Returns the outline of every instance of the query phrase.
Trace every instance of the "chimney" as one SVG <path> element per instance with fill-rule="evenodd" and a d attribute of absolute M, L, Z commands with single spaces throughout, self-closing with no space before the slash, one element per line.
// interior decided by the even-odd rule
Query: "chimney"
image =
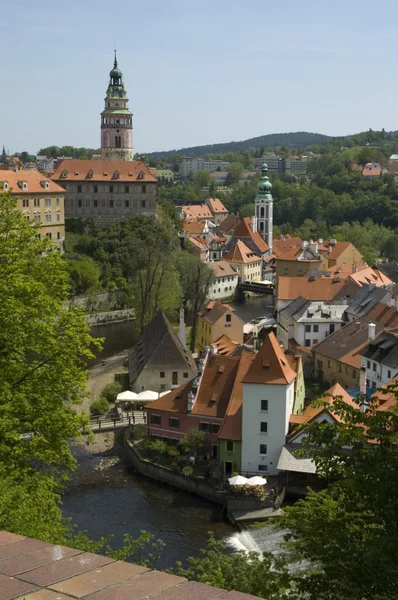
<path fill-rule="evenodd" d="M 353 266 L 352 269 L 352 273 L 356 273 L 358 272 L 358 268 L 357 266 Z"/>
<path fill-rule="evenodd" d="M 205 367 L 206 367 L 207 361 L 211 353 L 211 347 L 206 346 L 203 351 L 201 356 L 198 362 L 197 368 L 198 372 L 192 383 L 192 388 L 188 395 L 188 402 L 187 409 L 188 407 L 188 412 L 192 412 L 194 406 L 196 401 L 202 378 Z"/>
<path fill-rule="evenodd" d="M 368 340 L 369 342 L 373 340 L 375 338 L 376 334 L 376 326 L 374 323 L 370 323 L 369 325 L 368 323 Z"/>
<path fill-rule="evenodd" d="M 194 405 L 194 400 L 195 396 L 192 390 L 188 393 L 188 401 L 187 406 L 188 412 L 192 412 Z"/>
<path fill-rule="evenodd" d="M 257 219 L 254 215 L 252 218 L 251 216 L 251 226 L 253 233 L 256 233 L 257 231 Z"/>
<path fill-rule="evenodd" d="M 184 309 L 182 308 L 180 309 L 179 330 L 179 338 L 181 343 L 186 350 L 186 329 L 184 317 Z"/>
<path fill-rule="evenodd" d="M 334 239 L 330 239 L 329 244 L 332 246 L 336 245 L 336 239 L 332 238 Z"/>

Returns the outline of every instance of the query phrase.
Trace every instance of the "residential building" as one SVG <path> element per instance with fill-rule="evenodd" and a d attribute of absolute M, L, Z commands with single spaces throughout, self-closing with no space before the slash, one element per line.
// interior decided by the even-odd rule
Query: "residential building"
<path fill-rule="evenodd" d="M 278 462 L 289 428 L 289 419 L 291 414 L 295 412 L 295 406 L 303 407 L 305 389 L 296 388 L 296 381 L 301 364 L 301 359 L 287 356 L 283 352 L 274 334 L 270 332 L 266 337 L 260 349 L 243 380 L 242 427 L 242 471 L 252 473 L 266 473 L 270 475 L 276 475 Z"/>
<path fill-rule="evenodd" d="M 149 215 L 154 215 L 156 211 L 156 189 L 157 181 L 145 163 L 141 161 L 111 160 L 72 160 L 61 161 L 51 179 L 65 188 L 65 217 L 69 218 L 92 219 L 97 226 L 107 226 L 138 214 Z"/>
<path fill-rule="evenodd" d="M 211 173 L 211 174 L 214 179 L 216 184 L 219 186 L 225 186 L 228 175 L 228 171 L 215 171 Z"/>
<path fill-rule="evenodd" d="M 243 241 L 239 240 L 223 257 L 223 261 L 229 263 L 237 271 L 240 282 L 251 281 L 255 280 L 260 282 L 262 279 L 262 259 L 248 247 L 246 245 Z"/>
<path fill-rule="evenodd" d="M 222 255 L 226 242 L 226 238 L 222 236 L 210 233 L 208 237 L 209 253 L 209 260 L 216 261 L 221 260 Z"/>
<path fill-rule="evenodd" d="M 183 223 L 183 229 L 184 233 L 193 237 L 198 237 L 205 238 L 209 234 L 210 230 L 208 223 L 208 221 L 200 221 L 196 218 L 187 218 Z"/>
<path fill-rule="evenodd" d="M 342 327 L 345 323 L 343 319 L 344 312 L 347 306 L 347 301 L 314 302 L 300 297 L 278 313 L 278 318 L 277 337 L 283 344 L 285 350 L 289 350 L 289 340 L 294 340 L 295 343 L 306 348 L 310 348 L 314 345 Z"/>
<path fill-rule="evenodd" d="M 218 232 L 222 235 L 227 237 L 231 237 L 233 235 L 236 228 L 239 224 L 240 222 L 239 218 L 234 215 L 230 215 L 219 225 L 218 229 Z"/>
<path fill-rule="evenodd" d="M 348 300 L 348 305 L 344 314 L 345 321 L 349 322 L 365 316 L 380 303 L 390 306 L 393 299 L 391 292 L 382 287 L 378 287 L 374 284 L 363 284 L 361 287 L 353 289 L 353 283 L 350 281 L 349 286 L 345 284 L 334 298 L 339 299 Z"/>
<path fill-rule="evenodd" d="M 270 171 L 280 175 L 284 173 L 285 167 L 284 159 L 281 156 L 273 154 L 267 154 L 259 159 L 255 159 L 255 165 L 257 169 L 261 169 L 264 162 L 267 164 Z"/>
<path fill-rule="evenodd" d="M 235 246 L 238 241 L 243 241 L 245 245 L 251 249 L 253 253 L 257 254 L 259 257 L 264 258 L 268 256 L 270 252 L 268 245 L 260 233 L 256 229 L 256 225 L 255 218 L 245 217 L 236 224 L 232 226 L 233 231 L 231 236 L 225 246 L 225 251 L 226 253 Z M 225 234 L 223 229 L 224 223 L 219 227 L 219 231 Z"/>
<path fill-rule="evenodd" d="M 377 268 L 379 272 L 381 272 L 396 284 L 397 282 L 398 284 L 398 263 L 395 261 L 386 261 L 377 264 Z"/>
<path fill-rule="evenodd" d="M 210 254 L 209 247 L 205 239 L 200 236 L 188 235 L 186 239 L 193 253 L 197 255 L 204 262 L 208 262 L 210 259 Z"/>
<path fill-rule="evenodd" d="M 156 168 L 156 180 L 166 182 L 170 182 L 174 181 L 175 174 L 174 173 L 171 169 L 162 169 Z"/>
<path fill-rule="evenodd" d="M 229 262 L 223 260 L 212 262 L 207 263 L 214 272 L 214 283 L 209 287 L 208 297 L 212 299 L 219 299 L 226 298 L 234 294 L 238 281 L 238 272 Z"/>
<path fill-rule="evenodd" d="M 376 336 L 376 328 L 375 324 L 368 324 L 368 345 L 360 352 L 361 360 L 361 368 L 366 369 L 366 387 L 369 389 L 374 389 L 388 383 L 398 375 L 398 329 L 386 329 Z"/>
<path fill-rule="evenodd" d="M 341 280 L 339 277 L 327 278 L 318 278 L 312 276 L 308 277 L 280 277 L 278 281 L 276 300 L 276 308 L 278 313 L 292 302 L 301 296 L 305 300 L 330 302 L 335 299 L 345 283 L 345 280 Z"/>
<path fill-rule="evenodd" d="M 147 390 L 151 390 L 158 393 L 176 388 L 196 376 L 197 371 L 195 363 L 189 350 L 186 346 L 185 339 L 181 341 L 180 337 L 176 334 L 163 312 L 159 310 L 151 321 L 141 333 L 138 342 L 129 352 L 129 378 L 131 390 L 137 393 Z"/>
<path fill-rule="evenodd" d="M 65 237 L 65 216 L 64 205 L 65 189 L 36 170 L 18 170 L 0 169 L 0 187 L 4 192 L 10 191 L 12 196 L 17 198 L 17 207 L 28 221 L 39 224 L 38 235 L 42 238 L 47 237 L 55 244 L 59 251 L 63 252 Z"/>
<path fill-rule="evenodd" d="M 201 349 L 212 344 L 224 334 L 228 336 L 233 341 L 243 345 L 243 327 L 244 323 L 236 314 L 234 309 L 227 304 L 223 304 L 215 300 L 210 300 L 200 312 L 198 316 L 197 335 L 197 344 Z"/>
<path fill-rule="evenodd" d="M 196 173 L 199 171 L 204 170 L 208 171 L 212 173 L 218 170 L 222 171 L 226 171 L 230 165 L 230 163 L 226 161 L 220 160 L 211 160 L 207 161 L 202 158 L 184 157 L 181 162 L 179 167 L 179 171 L 182 178 L 185 179 L 190 172 Z"/>
<path fill-rule="evenodd" d="M 48 171 L 52 171 L 54 168 L 55 159 L 51 157 L 47 159 L 47 156 L 43 155 L 37 155 L 36 158 L 36 166 L 38 170 L 47 173 Z"/>
<path fill-rule="evenodd" d="M 289 157 L 285 159 L 284 164 L 284 173 L 287 175 L 306 175 L 308 167 L 308 158 L 305 156 L 300 157 L 296 156 L 292 156 L 294 157 Z"/>
<path fill-rule="evenodd" d="M 206 204 L 209 208 L 213 216 L 212 221 L 216 226 L 220 225 L 229 215 L 229 211 L 227 209 L 223 204 L 219 198 L 209 198 L 206 200 Z"/>
<path fill-rule="evenodd" d="M 184 219 L 196 219 L 200 221 L 213 221 L 213 215 L 208 205 L 204 204 L 199 205 L 191 204 L 189 205 L 185 205 L 177 207 L 181 212 L 181 217 Z"/>
<path fill-rule="evenodd" d="M 383 169 L 379 163 L 373 162 L 375 163 L 367 163 L 364 167 L 362 171 L 363 178 L 366 180 L 371 180 L 375 178 L 379 178 L 381 177 L 383 173 Z"/>
<path fill-rule="evenodd" d="M 332 384 L 337 382 L 348 388 L 359 389 L 361 362 L 361 352 L 369 343 L 369 330 L 371 330 L 376 336 L 386 328 L 393 328 L 398 327 L 398 311 L 393 307 L 379 304 L 359 320 L 350 322 L 313 347 L 313 351 L 316 376 Z M 368 329 L 370 324 L 375 324 L 375 329 Z"/>
<path fill-rule="evenodd" d="M 103 160 L 126 161 L 133 161 L 134 155 L 132 137 L 132 114 L 128 107 L 128 100 L 123 81 L 122 73 L 119 69 L 115 49 L 114 66 L 110 73 L 110 78 L 105 100 L 105 107 L 101 114 L 101 156 Z"/>
<path fill-rule="evenodd" d="M 211 347 L 215 349 L 217 355 L 228 356 L 240 355 L 242 351 L 243 346 L 231 340 L 227 335 L 223 334 L 220 338 L 211 344 Z"/>

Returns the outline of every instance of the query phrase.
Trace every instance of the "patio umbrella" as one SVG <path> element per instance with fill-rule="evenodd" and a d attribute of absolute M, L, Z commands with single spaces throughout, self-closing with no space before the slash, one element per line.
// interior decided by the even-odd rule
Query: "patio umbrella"
<path fill-rule="evenodd" d="M 266 479 L 259 476 L 254 476 L 250 478 L 249 478 L 247 482 L 250 485 L 255 486 L 260 485 L 264 485 L 268 482 L 267 481 Z"/>
<path fill-rule="evenodd" d="M 237 476 L 231 477 L 228 481 L 231 486 L 236 486 L 243 485 L 249 482 L 247 478 L 240 475 Z"/>
<path fill-rule="evenodd" d="M 159 394 L 159 398 L 165 396 L 165 395 L 170 393 L 171 390 L 166 391 L 162 392 Z"/>
<path fill-rule="evenodd" d="M 159 396 L 158 393 L 150 390 L 145 390 L 147 391 L 143 391 L 138 394 L 138 400 L 144 400 L 148 401 L 158 399 Z"/>
<path fill-rule="evenodd" d="M 137 399 L 139 395 L 129 390 L 127 390 L 118 394 L 116 400 L 119 401 L 132 401 Z"/>

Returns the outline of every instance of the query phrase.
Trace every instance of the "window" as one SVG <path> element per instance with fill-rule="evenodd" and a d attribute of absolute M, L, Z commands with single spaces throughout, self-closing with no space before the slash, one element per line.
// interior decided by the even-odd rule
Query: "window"
<path fill-rule="evenodd" d="M 98 207 L 98 200 L 94 200 L 93 203 L 94 207 Z"/>
<path fill-rule="evenodd" d="M 114 189 L 114 187 L 115 186 L 111 185 L 109 187 L 109 192 L 112 193 L 113 193 Z"/>
<path fill-rule="evenodd" d="M 387 374 L 388 379 L 391 379 L 391 371 L 389 370 L 388 369 Z"/>
<path fill-rule="evenodd" d="M 24 208 L 28 208 L 29 206 L 29 199 L 23 199 L 23 206 Z"/>
<path fill-rule="evenodd" d="M 328 368 L 331 368 L 331 362 L 332 361 L 328 360 Z"/>
<path fill-rule="evenodd" d="M 355 380 L 357 376 L 357 373 L 355 369 L 352 370 L 352 375 Z"/>
<path fill-rule="evenodd" d="M 260 432 L 263 433 L 267 433 L 267 429 L 268 425 L 267 422 L 261 422 L 260 425 Z"/>
<path fill-rule="evenodd" d="M 34 207 L 40 207 L 40 199 L 34 199 Z"/>
<path fill-rule="evenodd" d="M 61 237 L 59 230 L 57 233 L 57 238 L 58 240 L 62 238 Z"/>
<path fill-rule="evenodd" d="M 318 369 L 322 369 L 323 365 L 323 361 L 319 359 L 317 359 L 317 367 Z"/>
<path fill-rule="evenodd" d="M 332 334 L 335 330 L 335 324 L 331 323 L 333 324 L 330 324 L 329 330 L 329 334 Z"/>
<path fill-rule="evenodd" d="M 165 372 L 160 372 L 160 378 L 165 378 Z"/>
<path fill-rule="evenodd" d="M 142 200 L 141 204 L 142 208 L 145 208 L 146 206 L 146 201 L 144 200 Z"/>
<path fill-rule="evenodd" d="M 213 433 L 218 433 L 220 426 L 217 424 L 210 424 L 210 432 Z"/>
<path fill-rule="evenodd" d="M 234 450 L 234 443 L 233 441 L 227 440 L 226 443 L 226 451 L 229 452 L 233 452 Z"/>
<path fill-rule="evenodd" d="M 342 372 L 342 366 L 340 362 L 339 365 L 339 372 Z"/>
<path fill-rule="evenodd" d="M 46 198 L 45 201 L 45 206 L 47 207 L 51 207 L 51 200 L 50 198 Z"/>
<path fill-rule="evenodd" d="M 169 427 L 172 428 L 180 428 L 180 422 L 179 418 L 171 417 L 169 419 Z"/>
<path fill-rule="evenodd" d="M 373 363 L 372 366 L 373 371 L 376 372 L 377 365 L 375 364 L 377 363 Z"/>
<path fill-rule="evenodd" d="M 268 466 L 263 464 L 259 465 L 258 466 L 258 471 L 268 471 Z"/>
<path fill-rule="evenodd" d="M 231 322 L 231 316 L 232 315 L 228 314 L 226 316 L 226 322 L 229 323 Z"/>
<path fill-rule="evenodd" d="M 178 383 L 178 374 L 177 372 L 173 372 L 172 375 L 172 385 L 177 385 Z"/>
<path fill-rule="evenodd" d="M 267 453 L 267 445 L 263 444 L 260 444 L 260 455 L 266 455 Z"/>
<path fill-rule="evenodd" d="M 366 379 L 366 387 L 369 388 L 370 386 L 370 380 L 368 379 Z"/>
<path fill-rule="evenodd" d="M 311 332 L 311 326 L 312 325 L 308 324 L 306 325 L 305 326 L 305 331 L 307 332 Z"/>
<path fill-rule="evenodd" d="M 52 235 L 49 231 L 49 233 L 46 233 L 46 236 L 51 240 L 52 239 Z"/>
<path fill-rule="evenodd" d="M 147 190 L 147 186 L 146 185 L 142 185 L 144 186 L 141 186 L 141 191 L 144 195 L 145 194 Z"/>
<path fill-rule="evenodd" d="M 129 206 L 129 200 L 125 200 L 125 207 L 128 208 Z"/>
<path fill-rule="evenodd" d="M 52 220 L 52 216 L 51 214 L 47 214 L 45 217 L 45 221 L 48 223 L 50 223 Z"/>
<path fill-rule="evenodd" d="M 184 372 L 183 375 L 184 378 L 188 378 L 189 377 L 189 373 L 188 372 Z"/>
<path fill-rule="evenodd" d="M 34 218 L 34 219 L 36 222 L 40 222 L 40 217 L 39 215 L 35 215 Z"/>
<path fill-rule="evenodd" d="M 129 186 L 127 186 L 129 185 L 125 186 L 125 193 L 129 193 Z"/>
<path fill-rule="evenodd" d="M 82 186 L 80 185 L 77 186 L 77 191 L 78 193 L 82 193 Z"/>
<path fill-rule="evenodd" d="M 199 427 L 200 431 L 207 432 L 209 432 L 209 423 L 204 422 L 200 422 L 199 425 Z"/>
<path fill-rule="evenodd" d="M 156 414 L 151 414 L 151 424 L 161 425 L 161 416 Z"/>
<path fill-rule="evenodd" d="M 77 205 L 78 203 L 78 207 L 82 207 L 82 200 L 78 200 Z"/>
<path fill-rule="evenodd" d="M 59 206 L 60 204 L 60 198 L 56 198 L 56 206 Z"/>
<path fill-rule="evenodd" d="M 319 329 L 319 328 L 318 324 L 314 324 L 313 327 L 313 331 L 314 333 L 318 333 Z"/>
<path fill-rule="evenodd" d="M 112 207 L 114 206 L 114 201 L 112 200 L 109 201 L 109 206 Z"/>
<path fill-rule="evenodd" d="M 348 374 L 348 368 L 346 365 L 345 369 L 345 373 Z"/>
<path fill-rule="evenodd" d="M 313 342 L 314 345 L 318 343 L 318 339 L 314 339 Z"/>
<path fill-rule="evenodd" d="M 261 400 L 261 410 L 264 411 L 268 411 L 268 400 Z"/>
<path fill-rule="evenodd" d="M 306 347 L 310 347 L 311 345 L 311 341 L 308 339 L 305 340 L 305 345 Z"/>
<path fill-rule="evenodd" d="M 60 222 L 60 216 L 61 215 L 57 214 L 56 219 L 57 222 Z"/>
<path fill-rule="evenodd" d="M 367 360 L 367 369 L 371 369 L 371 364 L 369 360 Z"/>
<path fill-rule="evenodd" d="M 98 186 L 96 185 L 94 185 L 94 193 L 98 193 Z"/>

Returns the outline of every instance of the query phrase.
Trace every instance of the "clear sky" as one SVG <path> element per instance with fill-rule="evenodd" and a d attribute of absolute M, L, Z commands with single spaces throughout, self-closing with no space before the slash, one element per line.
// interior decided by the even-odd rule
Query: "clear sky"
<path fill-rule="evenodd" d="M 100 116 L 113 58 L 115 41 L 134 120 L 134 146 L 138 153 L 243 139 L 274 132 L 309 131 L 335 135 L 358 132 L 369 128 L 398 130 L 398 80 L 396 76 L 398 29 L 398 0 L 385 0 L 381 3 L 368 0 L 196 0 L 69 0 L 65 3 L 51 0 L 0 0 L 0 116 L 0 141 L 12 152 L 26 150 L 32 153 L 50 144 L 95 147 L 100 146 Z"/>

